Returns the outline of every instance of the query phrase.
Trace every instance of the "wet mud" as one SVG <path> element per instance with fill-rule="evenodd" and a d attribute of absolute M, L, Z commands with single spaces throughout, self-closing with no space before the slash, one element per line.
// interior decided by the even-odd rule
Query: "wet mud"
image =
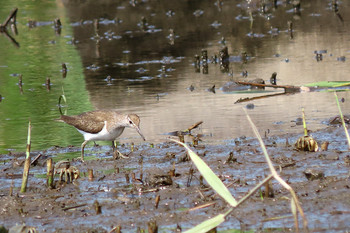
<path fill-rule="evenodd" d="M 36 165 L 31 167 L 27 193 L 20 193 L 24 154 L 7 154 L 1 156 L 0 221 L 7 230 L 17 224 L 25 224 L 41 232 L 110 232 L 120 225 L 122 232 L 136 232 L 143 229 L 147 230 L 149 222 L 156 222 L 159 232 L 173 232 L 189 229 L 203 221 L 227 211 L 229 207 L 207 184 L 187 156 L 185 149 L 176 143 L 166 140 L 162 143 L 154 145 L 147 143 L 138 145 L 126 144 L 118 147 L 121 153 L 129 155 L 128 159 L 115 159 L 109 146 L 91 146 L 86 148 L 84 164 L 77 159 L 70 160 L 70 164 L 80 170 L 80 177 L 70 182 L 59 181 L 59 175 L 55 174 L 55 186 L 52 190 L 46 186 L 46 159 L 52 157 L 55 163 L 71 153 L 74 157 L 79 158 L 80 148 L 74 147 L 64 148 L 54 147 L 44 151 L 33 151 L 31 157 L 42 154 Z M 281 136 L 265 135 L 264 140 L 269 154 L 281 177 L 291 185 L 298 197 L 307 219 L 310 232 L 345 232 L 349 230 L 350 204 L 350 188 L 349 175 L 350 155 L 343 128 L 336 126 L 329 126 L 311 134 L 320 145 L 325 142 L 329 141 L 328 150 L 314 152 L 296 151 L 294 144 L 302 134 L 286 134 Z M 209 144 L 199 141 L 198 146 L 193 146 L 191 138 L 185 135 L 185 140 L 192 148 L 213 170 L 229 189 L 237 201 L 268 175 L 269 171 L 260 146 L 255 138 L 242 137 L 214 144 Z M 276 181 L 272 179 L 269 190 L 262 188 L 241 205 L 237 207 L 217 229 L 219 231 L 236 229 L 244 231 L 252 230 L 256 232 L 295 232 L 293 218 L 290 205 L 290 193 Z M 299 218 L 299 226 L 302 227 L 302 222 Z"/>

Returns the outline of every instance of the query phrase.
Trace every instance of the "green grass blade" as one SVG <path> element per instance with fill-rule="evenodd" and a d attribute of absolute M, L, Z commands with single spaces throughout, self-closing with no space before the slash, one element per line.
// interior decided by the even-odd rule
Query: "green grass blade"
<path fill-rule="evenodd" d="M 191 159 L 203 177 L 212 188 L 226 201 L 232 206 L 235 207 L 237 206 L 237 202 L 227 188 L 204 161 L 194 152 L 185 144 L 180 142 L 176 140 L 170 139 L 171 140 L 185 147 Z"/>
<path fill-rule="evenodd" d="M 345 132 L 348 142 L 348 147 L 350 151 L 350 139 L 349 135 L 344 119 L 340 105 L 338 97 L 336 92 L 334 92 L 338 108 L 342 122 L 342 124 L 344 128 Z"/>
<path fill-rule="evenodd" d="M 31 160 L 30 156 L 31 142 L 31 122 L 29 119 L 28 127 L 27 144 L 26 153 L 26 157 L 24 165 L 23 175 L 21 188 L 20 192 L 23 193 L 27 192 L 26 191 L 28 181 L 28 177 L 30 168 L 30 164 Z"/>
<path fill-rule="evenodd" d="M 330 87 L 330 88 L 345 86 L 350 86 L 350 82 L 348 81 L 322 81 L 318 82 L 306 84 L 303 86 L 310 87 L 316 87 L 314 86 L 321 87 L 325 87 L 323 88 Z"/>
<path fill-rule="evenodd" d="M 217 216 L 203 222 L 194 227 L 187 231 L 184 232 L 186 233 L 203 233 L 207 232 L 216 227 L 225 221 L 225 217 L 233 210 L 231 209 L 226 212 L 227 213 L 217 215 Z"/>
<path fill-rule="evenodd" d="M 304 108 L 302 108 L 302 114 L 303 124 L 304 132 L 304 136 L 308 136 L 308 133 L 306 123 L 305 115 Z"/>

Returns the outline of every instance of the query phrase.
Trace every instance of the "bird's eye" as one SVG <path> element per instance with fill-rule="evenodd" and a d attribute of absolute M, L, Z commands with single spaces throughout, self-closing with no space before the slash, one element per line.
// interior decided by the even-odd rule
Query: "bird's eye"
<path fill-rule="evenodd" d="M 130 119 L 129 124 L 133 124 L 133 123 Z"/>

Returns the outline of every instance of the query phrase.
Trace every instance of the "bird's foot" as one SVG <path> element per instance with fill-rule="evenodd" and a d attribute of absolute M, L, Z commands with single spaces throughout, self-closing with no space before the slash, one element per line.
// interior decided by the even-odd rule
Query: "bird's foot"
<path fill-rule="evenodd" d="M 128 158 L 129 158 L 129 157 L 122 154 L 119 150 L 115 150 L 113 154 L 113 158 L 115 159 L 126 158 L 124 159 Z"/>
<path fill-rule="evenodd" d="M 85 162 L 83 157 L 79 157 L 75 159 L 78 161 L 81 161 L 83 164 Z"/>

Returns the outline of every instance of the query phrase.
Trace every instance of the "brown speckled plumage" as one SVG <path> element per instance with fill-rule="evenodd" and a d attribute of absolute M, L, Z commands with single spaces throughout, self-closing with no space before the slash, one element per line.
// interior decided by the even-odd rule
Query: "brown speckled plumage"
<path fill-rule="evenodd" d="M 107 122 L 107 130 L 110 132 L 111 128 L 120 127 L 126 127 L 126 125 L 122 125 L 123 122 L 119 121 L 126 117 L 126 115 L 117 112 L 112 110 L 96 110 L 98 111 L 85 112 L 79 115 L 69 116 L 61 115 L 60 120 L 68 124 L 73 126 L 78 129 L 90 133 L 97 133 L 101 131 L 104 126 L 106 120 Z M 130 119 L 138 126 L 140 122 L 139 117 L 135 114 L 129 114 Z"/>
<path fill-rule="evenodd" d="M 88 141 L 110 140 L 112 141 L 121 135 L 125 127 L 135 128 L 142 138 L 145 139 L 139 128 L 140 121 L 139 117 L 135 114 L 123 114 L 113 110 L 97 110 L 83 113 L 79 115 L 70 116 L 62 115 L 58 121 L 61 121 L 73 126 L 83 134 L 85 140 L 82 145 L 82 160 L 84 153 L 84 147 Z M 106 130 L 103 130 L 105 125 L 106 123 Z"/>

